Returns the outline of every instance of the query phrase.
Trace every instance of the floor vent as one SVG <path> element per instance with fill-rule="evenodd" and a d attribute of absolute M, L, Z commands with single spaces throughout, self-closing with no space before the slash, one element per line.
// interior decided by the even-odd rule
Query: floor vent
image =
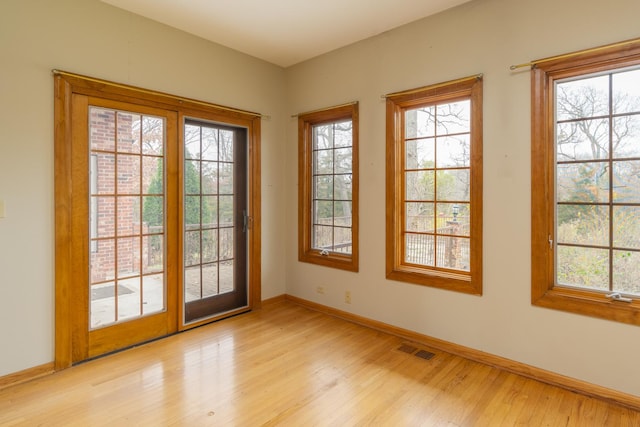
<path fill-rule="evenodd" d="M 397 350 L 408 354 L 411 354 L 422 359 L 429 360 L 435 356 L 435 354 L 426 350 L 419 348 L 409 344 L 401 344 Z"/>
<path fill-rule="evenodd" d="M 402 344 L 398 349 L 398 350 L 406 353 L 413 354 L 417 349 L 417 348 L 406 344 Z"/>
<path fill-rule="evenodd" d="M 416 354 L 415 352 L 415 356 L 428 360 L 429 360 L 436 355 L 435 354 L 427 351 L 425 350 L 419 350 Z"/>

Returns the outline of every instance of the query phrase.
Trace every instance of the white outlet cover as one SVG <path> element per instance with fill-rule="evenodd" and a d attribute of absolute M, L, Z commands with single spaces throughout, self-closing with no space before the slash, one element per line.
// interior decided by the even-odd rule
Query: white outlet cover
<path fill-rule="evenodd" d="M 4 218 L 5 216 L 5 205 L 3 200 L 0 200 L 0 218 Z"/>

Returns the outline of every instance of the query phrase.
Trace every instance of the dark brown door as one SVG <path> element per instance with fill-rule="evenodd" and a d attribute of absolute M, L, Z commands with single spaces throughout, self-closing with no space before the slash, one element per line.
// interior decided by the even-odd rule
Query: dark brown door
<path fill-rule="evenodd" d="M 182 262 L 183 320 L 185 325 L 196 323 L 248 306 L 247 285 L 247 239 L 250 220 L 248 213 L 247 184 L 248 138 L 246 129 L 191 119 L 185 119 L 183 139 L 182 202 L 183 258 Z"/>

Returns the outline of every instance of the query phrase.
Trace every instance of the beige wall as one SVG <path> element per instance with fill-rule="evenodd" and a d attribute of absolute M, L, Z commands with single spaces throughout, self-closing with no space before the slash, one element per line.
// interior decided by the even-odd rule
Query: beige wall
<path fill-rule="evenodd" d="M 282 294 L 285 290 L 284 259 L 281 255 L 281 236 L 285 234 L 284 218 L 279 209 L 284 203 L 283 183 L 284 175 L 280 162 L 284 155 L 284 74 L 281 68 L 117 9 L 95 0 L 1 0 L 0 5 L 0 186 L 0 200 L 5 200 L 6 218 L 0 220 L 0 376 L 53 361 L 54 305 L 53 94 L 52 68 L 59 69 L 272 115 L 272 119 L 262 121 L 263 267 L 263 299 Z"/>
<path fill-rule="evenodd" d="M 377 320 L 600 385 L 640 396 L 636 372 L 640 328 L 530 306 L 530 175 L 530 119 L 529 72 L 509 72 L 511 64 L 636 37 L 640 4 L 635 0 L 611 0 L 605 4 L 594 0 L 476 0 L 447 12 L 386 33 L 285 70 L 100 3 L 96 0 L 2 0 L 0 7 L 0 100 L 0 199 L 5 201 L 8 218 L 0 219 L 0 376 L 52 361 L 53 353 L 53 116 L 51 68 L 56 68 L 268 114 L 273 118 L 263 121 L 262 155 L 263 235 L 263 298 L 288 293 Z M 485 168 L 484 253 L 484 296 L 478 297 L 386 280 L 384 269 L 384 104 L 381 94 L 475 74 L 484 72 L 484 164 Z M 361 235 L 360 273 L 350 273 L 297 262 L 297 124 L 290 114 L 354 100 L 360 101 Z M 352 305 L 342 303 L 345 289 L 352 292 Z M 324 296 L 314 293 L 319 284 L 327 288 Z"/>
<path fill-rule="evenodd" d="M 640 396 L 640 382 L 637 375 L 640 328 L 531 306 L 530 299 L 530 72 L 510 72 L 509 65 L 637 37 L 640 3 L 636 0 L 612 0 L 606 3 L 594 0 L 475 0 L 456 8 L 287 69 L 286 74 L 289 114 L 357 100 L 360 104 L 360 272 L 355 274 L 297 262 L 296 229 L 289 230 L 287 245 L 287 292 L 292 295 L 575 378 Z M 479 297 L 386 280 L 384 267 L 385 187 L 385 105 L 379 95 L 467 76 L 484 72 L 484 295 Z M 296 157 L 296 122 L 290 119 L 287 136 L 287 223 L 294 224 L 297 216 Z M 343 302 L 346 289 L 352 293 L 352 305 Z M 326 287 L 323 296 L 314 291 L 320 285 Z"/>

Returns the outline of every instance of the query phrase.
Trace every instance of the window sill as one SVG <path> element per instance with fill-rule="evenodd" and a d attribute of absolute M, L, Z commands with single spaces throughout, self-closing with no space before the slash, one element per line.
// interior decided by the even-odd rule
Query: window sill
<path fill-rule="evenodd" d="M 467 275 L 449 272 L 439 271 L 426 271 L 420 268 L 403 265 L 387 271 L 387 279 L 443 289 L 458 292 L 481 296 L 482 292 L 481 284 L 477 281 L 472 280 L 472 277 Z"/>
<path fill-rule="evenodd" d="M 630 302 L 617 301 L 607 297 L 605 293 L 588 292 L 583 290 L 557 287 L 548 290 L 539 296 L 533 296 L 532 300 L 532 304 L 536 306 L 564 311 L 628 324 L 640 326 L 640 302 L 637 298 Z"/>
<path fill-rule="evenodd" d="M 299 254 L 299 261 L 313 264 L 355 272 L 358 272 L 358 261 L 351 255 L 346 255 L 335 253 L 330 253 L 327 255 L 321 255 L 320 251 L 313 250 L 305 252 Z"/>

